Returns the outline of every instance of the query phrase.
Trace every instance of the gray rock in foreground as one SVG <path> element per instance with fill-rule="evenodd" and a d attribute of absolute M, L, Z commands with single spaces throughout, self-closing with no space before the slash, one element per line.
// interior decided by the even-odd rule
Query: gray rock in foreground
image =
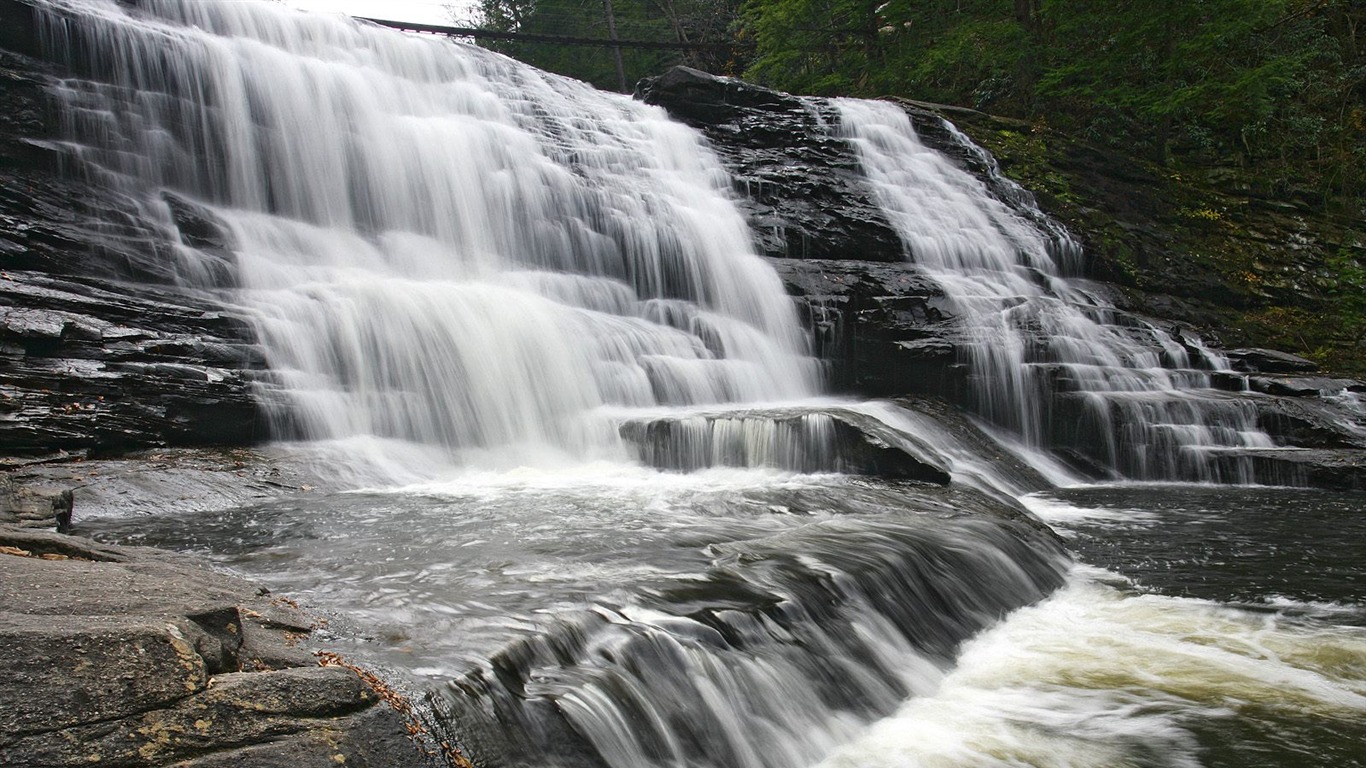
<path fill-rule="evenodd" d="M 405 719 L 386 703 L 393 694 L 373 687 L 357 671 L 345 666 L 324 666 L 298 645 L 310 632 L 309 621 L 287 603 L 274 601 L 239 579 L 198 568 L 167 552 L 109 546 L 65 535 L 0 526 L 0 766 L 39 768 L 82 765 L 119 766 L 250 766 L 412 768 L 426 762 L 407 734 Z"/>

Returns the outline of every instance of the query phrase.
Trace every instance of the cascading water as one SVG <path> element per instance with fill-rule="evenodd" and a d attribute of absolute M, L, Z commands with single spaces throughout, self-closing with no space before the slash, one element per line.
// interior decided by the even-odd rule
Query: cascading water
<path fill-rule="evenodd" d="M 1212 390 L 1207 371 L 1228 368 L 1227 361 L 1201 347 L 1177 339 L 1153 325 L 1120 315 L 1101 297 L 1068 281 L 1064 267 L 1077 259 L 1078 247 L 1059 229 L 1038 226 L 1044 219 L 1025 192 L 1014 186 L 1013 207 L 992 195 L 984 183 L 920 141 L 906 112 L 891 103 L 838 100 L 843 134 L 854 144 L 881 205 L 903 240 L 907 255 L 941 285 L 958 310 L 966 338 L 960 346 L 972 368 L 974 409 L 989 421 L 1019 435 L 1030 447 L 1068 447 L 1129 478 L 1251 482 L 1250 461 L 1213 462 L 1221 450 L 1271 448 L 1274 442 L 1257 426 L 1255 409 L 1251 403 Z M 949 132 L 979 153 L 960 132 Z"/>
<path fill-rule="evenodd" d="M 165 229 L 184 283 L 240 309 L 255 325 L 276 381 L 262 396 L 278 409 L 283 436 L 331 442 L 341 472 L 356 472 L 360 447 L 374 448 L 410 474 L 366 475 L 367 490 L 83 522 L 88 531 L 207 555 L 335 614 L 332 647 L 430 690 L 428 724 L 474 752 L 482 766 L 877 766 L 905 751 L 937 759 L 945 722 L 966 710 L 971 736 L 942 765 L 1021 765 L 1019 740 L 1044 755 L 1074 746 L 1069 765 L 1191 765 L 1185 757 L 1150 761 L 1153 745 L 1186 748 L 1188 712 L 1163 687 L 1149 697 L 1163 708 L 1152 718 L 1144 699 L 1126 709 L 1089 690 L 1143 648 L 1084 667 L 1092 676 L 1047 692 L 1083 724 L 1069 731 L 1039 709 L 982 704 L 985 675 L 1002 678 L 991 661 L 1044 654 L 1014 617 L 1066 580 L 1068 561 L 1056 536 L 1026 516 L 1014 499 L 1047 483 L 1019 463 L 1000 470 L 999 449 L 969 426 L 885 404 L 792 403 L 819 390 L 816 365 L 776 276 L 754 254 L 726 177 L 699 138 L 661 112 L 444 40 L 407 36 L 341 19 L 295 14 L 271 2 L 23 0 L 34 4 L 53 55 L 73 74 L 53 85 L 74 167 L 116 193 L 141 201 L 145 216 Z M 944 258 L 987 259 L 951 240 L 971 228 L 982 251 L 1030 258 L 1028 273 L 1052 288 L 1041 295 L 1024 268 L 979 263 L 984 316 L 1011 295 L 1028 304 L 1074 299 L 1049 262 L 1042 237 L 958 179 L 941 173 L 942 188 L 980 207 L 973 227 L 960 226 L 969 205 L 945 209 Z M 1004 326 L 1020 343 L 989 364 L 1056 362 L 1070 377 L 1105 367 L 1155 379 L 1135 345 L 1089 351 L 1095 359 L 1023 351 L 1028 322 L 1050 322 L 1086 351 L 1104 345 L 1066 322 L 1021 310 Z M 856 478 L 833 449 L 850 429 L 925 471 L 932 483 Z M 1042 374 L 1029 373 L 986 409 L 998 421 L 1035 436 L 1050 421 L 1023 406 Z M 1104 599 L 1075 586 L 1024 619 L 1030 622 Z M 1030 700 L 1031 685 L 1056 686 L 1044 664 L 1018 664 L 1009 692 Z M 181 231 L 186 210 L 224 230 L 225 249 Z M 1120 386 L 1077 386 L 1079 397 L 1119 400 Z M 1310 701 L 1318 708 L 1358 706 L 1349 696 Z M 1104 636 L 1104 606 L 1083 637 Z M 966 641 L 974 666 L 954 668 Z"/>
<path fill-rule="evenodd" d="M 208 206 L 227 229 L 234 262 L 226 284 L 192 249 L 183 248 L 183 279 L 193 287 L 229 289 L 257 326 L 273 370 L 281 379 L 287 415 L 310 440 L 377 436 L 449 449 L 551 448 L 578 456 L 624 456 L 603 407 L 785 400 L 815 393 L 818 373 L 779 281 L 754 255 L 745 223 L 725 194 L 726 176 L 695 133 L 666 119 L 663 112 L 481 51 L 261 4 L 152 1 L 128 9 L 113 2 L 58 4 L 81 14 L 79 24 L 60 14 L 46 16 L 49 41 L 91 78 L 68 80 L 57 89 L 82 168 L 121 190 L 161 190 Z M 150 212 L 170 223 L 168 204 L 149 197 Z"/>
<path fill-rule="evenodd" d="M 862 414 L 831 415 L 790 406 L 819 392 L 819 367 L 776 275 L 755 254 L 725 174 L 697 134 L 655 109 L 464 46 L 251 2 L 57 0 L 37 6 L 48 46 L 76 75 L 54 85 L 75 167 L 114 192 L 135 199 L 176 245 L 179 280 L 239 308 L 255 325 L 276 385 L 265 392 L 285 436 L 334 445 L 333 458 L 367 449 L 398 465 L 429 460 L 446 469 L 391 474 L 421 488 L 185 519 L 196 538 L 227 528 L 258 530 L 285 548 L 274 576 L 419 649 L 380 660 L 453 685 L 432 704 L 438 723 L 492 764 L 785 766 L 824 753 L 940 676 L 962 640 L 1060 584 L 1064 560 L 1055 542 L 999 501 L 964 488 L 922 496 L 832 473 L 845 467 L 832 451 Z M 224 250 L 203 249 L 179 232 L 186 209 L 223 230 Z M 236 565 L 268 579 L 273 567 L 251 556 L 264 541 L 249 535 Z M 928 446 L 902 441 L 937 483 L 949 476 Z M 988 510 L 980 519 L 961 513 L 959 501 Z M 666 475 L 632 460 L 695 473 Z"/>

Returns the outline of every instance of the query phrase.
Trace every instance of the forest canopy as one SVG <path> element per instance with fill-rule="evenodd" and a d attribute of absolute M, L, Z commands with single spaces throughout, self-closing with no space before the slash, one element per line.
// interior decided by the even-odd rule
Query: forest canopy
<path fill-rule="evenodd" d="M 1362 50 L 1366 8 L 1364 0 L 842 0 L 481 0 L 473 23 L 489 29 L 640 42 L 684 43 L 694 47 L 678 50 L 503 41 L 490 46 L 532 64 L 615 90 L 680 63 L 802 94 L 905 97 L 970 107 L 1043 124 L 1096 142 L 1129 148 L 1163 162 L 1173 158 L 1236 162 L 1288 185 L 1307 186 L 1332 197 L 1357 199 L 1366 189 L 1366 61 Z"/>

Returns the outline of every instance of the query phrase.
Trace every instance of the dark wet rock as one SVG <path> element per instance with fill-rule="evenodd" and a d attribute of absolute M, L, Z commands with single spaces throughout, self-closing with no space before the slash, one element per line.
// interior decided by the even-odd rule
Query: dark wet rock
<path fill-rule="evenodd" d="M 895 263 L 903 259 L 902 242 L 872 198 L 872 190 L 863 178 L 853 148 L 828 130 L 839 119 L 828 103 L 804 99 L 730 78 L 716 76 L 678 66 L 663 75 L 642 80 L 636 92 L 639 99 L 665 108 L 673 117 L 704 132 L 727 168 L 762 254 L 770 256 L 801 259 L 847 259 Z"/>
<path fill-rule="evenodd" d="M 209 209 L 183 197 L 164 191 L 161 196 L 168 206 L 169 213 L 176 225 L 176 229 L 183 243 L 203 250 L 222 252 L 230 258 L 229 250 L 232 240 L 224 224 Z"/>
<path fill-rule="evenodd" d="M 1316 371 L 1319 367 L 1317 363 L 1302 357 L 1288 353 L 1264 349 L 1232 349 L 1224 351 L 1234 370 L 1253 373 L 1303 373 Z"/>
<path fill-rule="evenodd" d="M 0 356 L 6 363 L 0 371 L 0 449 L 7 453 L 40 453 L 56 449 L 110 451 L 164 444 L 183 445 L 243 444 L 265 438 L 265 425 L 254 391 L 264 365 L 259 348 L 250 342 L 246 324 L 202 300 L 170 291 L 98 284 L 39 273 L 11 271 L 0 282 Z"/>
<path fill-rule="evenodd" d="M 940 287 L 912 264 L 819 260 L 775 260 L 771 261 L 815 335 L 818 355 L 828 363 L 828 382 L 838 392 L 880 397 L 922 393 L 960 402 L 966 393 L 966 367 L 960 363 L 956 344 L 962 330 L 955 324 L 952 306 Z"/>
<path fill-rule="evenodd" d="M 111 452 L 147 446 L 244 444 L 265 439 L 265 420 L 254 392 L 265 366 L 249 325 L 210 297 L 176 287 L 176 248 L 188 245 L 219 257 L 229 278 L 227 236 L 211 215 L 191 201 L 166 197 L 164 210 L 155 210 L 90 181 L 63 173 L 55 116 L 43 89 L 63 73 L 55 65 L 37 60 L 30 6 L 8 0 L 0 3 L 0 197 L 0 454 L 42 454 L 53 450 Z"/>
<path fill-rule="evenodd" d="M 1283 445 L 1317 449 L 1366 448 L 1366 412 L 1359 403 L 1366 402 L 1366 382 L 1355 379 L 1287 374 L 1252 374 L 1233 371 L 1211 372 L 1212 385 L 1220 389 L 1234 393 L 1244 393 L 1258 410 L 1258 426 Z"/>
<path fill-rule="evenodd" d="M 199 568 L 170 553 L 105 545 L 62 535 L 0 526 L 0 756 L 0 764 L 36 768 L 98 764 L 107 766 L 220 765 L 250 757 L 253 765 L 279 765 L 286 756 L 296 765 L 417 766 L 423 761 L 408 738 L 405 723 L 355 671 L 345 666 L 322 667 L 299 644 L 310 632 L 310 621 L 291 606 L 263 597 L 260 590 L 240 580 Z"/>
<path fill-rule="evenodd" d="M 1360 408 L 1338 398 L 1322 396 L 1318 391 L 1290 397 L 1282 396 L 1256 397 L 1252 401 L 1258 408 L 1258 425 L 1282 445 L 1311 449 L 1366 449 L 1366 415 Z"/>
<path fill-rule="evenodd" d="M 1254 391 L 1275 395 L 1294 397 L 1309 397 L 1344 392 L 1366 392 L 1366 383 L 1352 379 L 1298 376 L 1247 376 L 1246 381 L 1249 388 Z"/>
<path fill-rule="evenodd" d="M 1214 458 L 1215 462 L 1231 466 L 1241 462 L 1249 462 L 1258 477 L 1273 478 L 1277 484 L 1343 491 L 1366 491 L 1366 449 L 1285 449 L 1242 452 L 1230 452 Z"/>

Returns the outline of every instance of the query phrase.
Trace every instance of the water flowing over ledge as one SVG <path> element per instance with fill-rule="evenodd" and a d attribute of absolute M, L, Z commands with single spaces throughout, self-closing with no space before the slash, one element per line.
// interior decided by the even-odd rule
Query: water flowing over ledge
<path fill-rule="evenodd" d="M 1066 275 L 1075 268 L 1081 248 L 1059 228 L 1043 229 L 1034 223 L 1046 219 L 1018 186 L 1010 206 L 993 196 L 987 186 L 920 141 L 905 111 L 891 103 L 839 101 L 843 132 L 855 143 L 878 200 L 902 237 L 908 257 L 942 286 L 965 326 L 968 339 L 961 349 L 970 367 L 974 409 L 987 420 L 1020 435 L 1026 445 L 1096 451 L 1095 461 L 1131 478 L 1253 482 L 1251 459 L 1245 459 L 1228 474 L 1209 459 L 1211 450 L 1270 448 L 1276 444 L 1258 425 L 1256 407 L 1213 390 L 1209 371 L 1230 370 L 1226 358 L 1146 323 L 1123 323 L 1103 298 L 1073 285 Z M 972 152 L 982 153 L 956 130 L 953 135 Z"/>
<path fill-rule="evenodd" d="M 165 241 L 157 271 L 178 290 L 244 318 L 260 348 L 259 397 L 272 417 L 272 458 L 193 468 L 154 492 L 93 465 L 83 492 L 106 507 L 83 523 L 101 536 L 205 553 L 217 562 L 302 594 L 338 617 L 328 642 L 429 692 L 426 723 L 490 764 L 772 766 L 877 764 L 888 731 L 945 701 L 969 712 L 979 735 L 1003 720 L 1028 732 L 1046 713 L 969 705 L 996 643 L 1030 654 L 1032 622 L 1116 595 L 1072 568 L 1063 541 L 1017 500 L 1076 477 L 1044 449 L 1091 453 L 1097 469 L 1139 478 L 1249 480 L 1255 468 L 1241 455 L 1220 464 L 1218 453 L 1272 446 L 1243 399 L 1211 391 L 1227 360 L 1118 311 L 1072 280 L 1076 250 L 1020 190 L 976 180 L 924 146 L 892 105 L 777 100 L 844 164 L 840 171 L 896 231 L 897 251 L 939 286 L 934 317 L 955 321 L 976 421 L 941 402 L 861 402 L 825 397 L 814 346 L 773 265 L 759 258 L 738 187 L 714 147 L 657 108 L 604 94 L 471 47 L 248 2 L 54 0 L 37 3 L 40 35 L 65 74 L 49 85 L 66 126 L 57 146 L 71 171 L 130 205 L 132 218 Z M 1174 705 L 1149 718 L 1142 704 L 1089 729 L 1086 686 L 1057 694 L 1077 721 L 1049 733 L 1049 745 L 1094 744 L 1118 732 L 1116 760 L 1170 746 L 1183 766 L 1196 720 L 1218 722 L 1219 708 Z M 90 235 L 117 253 L 128 222 L 109 218 Z M 1360 697 L 1321 695 L 1312 704 L 1335 714 L 1360 709 Z M 1007 738 L 982 752 L 1003 761 L 1019 746 Z M 259 471 L 249 495 L 224 477 Z M 180 514 L 137 517 L 171 498 Z"/>
<path fill-rule="evenodd" d="M 47 43 L 85 77 L 64 81 L 58 89 L 73 156 L 84 173 L 143 200 L 146 214 L 174 231 L 174 205 L 194 205 L 224 230 L 230 261 L 186 247 L 177 249 L 183 284 L 224 294 L 252 318 L 277 381 L 284 433 L 317 440 L 369 435 L 460 449 L 542 446 L 578 455 L 621 456 L 615 432 L 594 412 L 604 406 L 642 406 L 785 400 L 817 392 L 817 368 L 777 278 L 754 256 L 745 224 L 727 197 L 724 173 L 695 133 L 666 119 L 662 111 L 530 69 L 479 49 L 385 31 L 337 18 L 301 16 L 285 9 L 237 3 L 145 3 L 130 9 L 113 2 L 55 4 L 41 17 Z"/>

